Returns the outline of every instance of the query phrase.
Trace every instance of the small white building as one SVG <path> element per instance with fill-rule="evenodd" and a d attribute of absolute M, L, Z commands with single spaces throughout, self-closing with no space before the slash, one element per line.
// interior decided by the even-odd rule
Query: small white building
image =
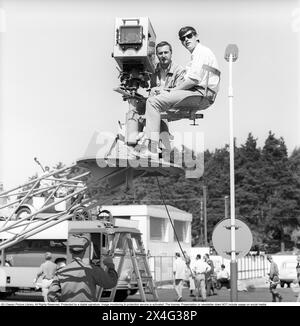
<path fill-rule="evenodd" d="M 111 206 L 102 206 L 101 209 L 109 210 L 115 218 L 128 219 L 137 222 L 137 228 L 141 231 L 144 244 L 146 251 L 150 251 L 151 256 L 174 256 L 174 252 L 180 252 L 180 248 L 178 243 L 170 220 L 164 205 L 115 205 Z M 190 251 L 191 245 L 191 232 L 192 214 L 184 211 L 172 206 L 167 205 L 168 210 L 177 235 L 178 239 L 183 250 Z"/>

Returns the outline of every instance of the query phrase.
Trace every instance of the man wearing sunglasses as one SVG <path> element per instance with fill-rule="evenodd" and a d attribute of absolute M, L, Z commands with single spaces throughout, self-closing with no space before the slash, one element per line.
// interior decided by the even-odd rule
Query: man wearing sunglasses
<path fill-rule="evenodd" d="M 217 59 L 211 50 L 200 43 L 196 30 L 193 27 L 187 26 L 179 29 L 179 38 L 182 44 L 191 54 L 191 59 L 185 69 L 185 74 L 182 82 L 178 84 L 173 88 L 166 90 L 162 90 L 158 95 L 149 97 L 146 103 L 146 110 L 145 114 L 146 122 L 145 133 L 147 141 L 147 147 L 136 155 L 142 158 L 145 157 L 157 160 L 159 157 L 158 151 L 160 124 L 160 112 L 168 111 L 172 106 L 189 96 L 197 94 L 203 94 L 203 90 L 206 85 L 206 77 L 207 72 L 201 68 L 205 64 L 214 68 L 218 69 Z M 217 91 L 218 77 L 211 77 L 209 80 L 209 87 L 213 90 Z"/>

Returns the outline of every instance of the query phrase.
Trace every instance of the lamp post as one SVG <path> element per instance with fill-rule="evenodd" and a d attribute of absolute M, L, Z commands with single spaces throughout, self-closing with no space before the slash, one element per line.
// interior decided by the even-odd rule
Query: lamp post
<path fill-rule="evenodd" d="M 234 168 L 234 145 L 233 122 L 233 99 L 232 76 L 232 64 L 237 60 L 238 56 L 238 49 L 237 45 L 233 44 L 229 44 L 226 48 L 224 57 L 227 62 L 229 62 L 229 87 L 228 91 L 229 105 L 229 119 L 230 141 L 230 201 L 231 237 L 231 256 L 230 269 L 231 275 L 230 279 L 231 285 L 231 301 L 235 303 L 238 299 L 237 292 L 237 270 L 236 249 L 235 230 L 236 232 L 235 217 L 235 191 Z"/>
<path fill-rule="evenodd" d="M 207 231 L 207 187 L 205 186 L 203 186 L 203 206 L 204 224 L 204 244 L 206 248 L 208 246 Z"/>

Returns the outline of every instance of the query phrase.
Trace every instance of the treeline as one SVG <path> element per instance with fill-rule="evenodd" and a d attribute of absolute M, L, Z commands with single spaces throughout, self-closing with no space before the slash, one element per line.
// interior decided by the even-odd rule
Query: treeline
<path fill-rule="evenodd" d="M 289 157 L 284 138 L 278 138 L 270 131 L 262 149 L 257 146 L 257 140 L 250 132 L 244 144 L 235 147 L 235 203 L 236 217 L 246 222 L 252 231 L 253 237 L 253 250 L 262 250 L 272 252 L 290 250 L 300 245 L 300 148 L 295 148 Z M 107 205 L 134 204 L 163 205 L 161 191 L 166 204 L 171 205 L 191 213 L 193 217 L 192 226 L 192 245 L 203 244 L 203 216 L 203 210 L 200 205 L 203 200 L 203 188 L 206 187 L 207 236 L 210 245 L 213 230 L 217 223 L 225 217 L 225 198 L 230 196 L 229 145 L 211 152 L 207 149 L 204 153 L 204 175 L 199 179 L 186 179 L 184 174 L 179 176 L 157 177 L 140 177 L 133 180 L 133 188 L 126 192 L 124 187 L 108 192 L 103 185 L 94 185 L 90 192 L 99 194 L 100 203 Z M 72 176 L 81 173 L 82 169 L 77 167 L 72 171 Z M 64 165 L 60 161 L 55 168 L 60 168 Z M 226 210 L 230 213 L 230 207 Z M 226 202 L 230 203 L 229 197 Z"/>
<path fill-rule="evenodd" d="M 252 231 L 254 241 L 253 249 L 265 250 L 272 252 L 290 250 L 300 244 L 300 232 L 298 228 L 300 223 L 300 148 L 296 148 L 289 157 L 287 149 L 283 138 L 278 138 L 270 131 L 262 149 L 257 146 L 257 139 L 250 133 L 245 143 L 239 146 L 235 146 L 235 187 L 236 217 L 246 222 Z M 229 145 L 211 152 L 207 149 L 204 154 L 204 175 L 199 179 L 186 179 L 185 176 L 159 177 L 159 182 L 166 203 L 189 212 L 193 214 L 192 230 L 193 246 L 202 242 L 200 227 L 204 225 L 201 219 L 201 202 L 203 195 L 203 186 L 206 186 L 207 228 L 209 242 L 213 231 L 216 224 L 225 217 L 225 197 L 230 195 L 229 152 Z M 129 193 L 117 192 L 105 198 L 106 204 L 163 204 L 156 177 L 135 178 L 133 188 Z"/>

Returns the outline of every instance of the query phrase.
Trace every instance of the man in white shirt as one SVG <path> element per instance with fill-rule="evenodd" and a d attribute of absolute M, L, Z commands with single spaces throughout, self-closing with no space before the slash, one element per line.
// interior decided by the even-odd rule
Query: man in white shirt
<path fill-rule="evenodd" d="M 175 255 L 175 260 L 173 265 L 174 283 L 174 288 L 177 294 L 177 301 L 182 301 L 182 292 L 183 288 L 184 280 L 186 276 L 186 265 L 185 261 L 181 258 L 180 253 L 176 252 Z"/>
<path fill-rule="evenodd" d="M 189 96 L 197 94 L 203 94 L 203 89 L 206 85 L 207 76 L 208 72 L 202 68 L 203 64 L 218 69 L 217 59 L 211 50 L 200 43 L 198 37 L 196 30 L 193 27 L 187 26 L 180 29 L 179 34 L 179 38 L 183 45 L 191 54 L 191 60 L 186 67 L 186 72 L 183 81 L 175 87 L 168 90 L 163 90 L 156 96 L 149 97 L 146 103 L 146 110 L 145 114 L 146 122 L 145 134 L 148 141 L 147 148 L 138 155 L 141 157 L 146 157 L 156 159 L 158 159 L 158 149 L 160 125 L 160 113 L 169 109 L 174 105 Z M 214 91 L 217 91 L 218 81 L 218 77 L 213 75 L 210 78 L 207 86 Z"/>
<path fill-rule="evenodd" d="M 192 270 L 195 278 L 196 291 L 196 296 L 195 301 L 199 300 L 200 293 L 202 297 L 202 301 L 206 301 L 206 291 L 205 280 L 205 276 L 211 269 L 210 265 L 205 262 L 206 261 L 201 260 L 201 255 L 197 253 L 196 260 L 191 267 Z"/>
<path fill-rule="evenodd" d="M 225 265 L 223 264 L 221 265 L 221 269 L 217 274 L 217 288 L 220 289 L 224 286 L 228 289 L 230 289 L 230 277 L 228 272 L 225 268 Z"/>

